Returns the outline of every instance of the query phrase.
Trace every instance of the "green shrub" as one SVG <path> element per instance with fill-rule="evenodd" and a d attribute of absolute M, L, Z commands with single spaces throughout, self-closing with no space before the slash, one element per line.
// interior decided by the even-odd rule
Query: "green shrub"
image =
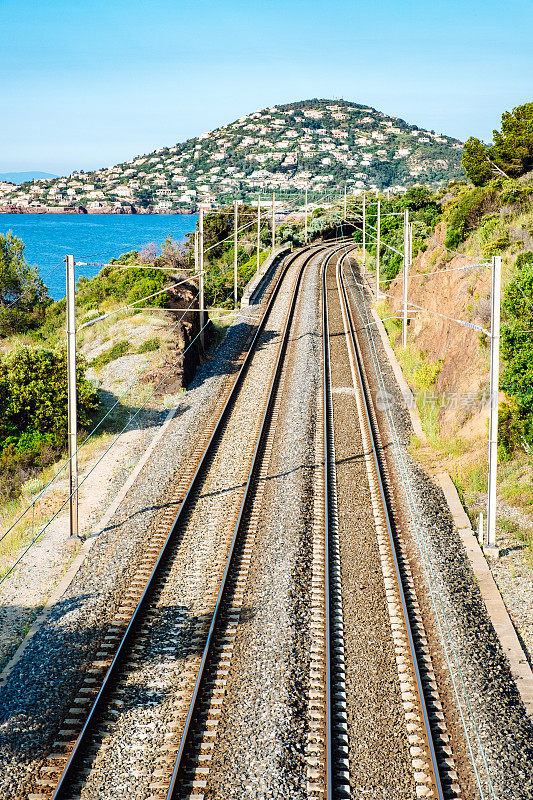
<path fill-rule="evenodd" d="M 485 259 L 490 259 L 495 255 L 499 254 L 510 246 L 510 242 L 508 234 L 505 234 L 492 241 L 487 243 L 482 249 L 482 254 Z"/>
<path fill-rule="evenodd" d="M 466 239 L 470 231 L 474 229 L 485 215 L 494 211 L 499 203 L 497 182 L 493 182 L 486 187 L 476 187 L 463 190 L 459 195 L 451 207 L 447 209 L 446 219 L 447 225 L 447 230 L 444 244 L 447 248 L 454 249 Z"/>
<path fill-rule="evenodd" d="M 52 350 L 40 347 L 22 347 L 0 357 L 0 404 L 3 412 L 0 418 L 0 442 L 11 436 L 20 436 L 28 430 L 35 430 L 45 433 L 59 433 L 66 436 L 67 422 L 67 377 L 66 352 L 63 347 Z M 90 420 L 90 414 L 98 403 L 96 394 L 84 375 L 86 363 L 80 356 L 77 363 L 78 417 L 80 425 L 86 426 Z"/>
<path fill-rule="evenodd" d="M 96 357 L 90 362 L 90 366 L 94 368 L 99 368 L 106 365 L 115 360 L 127 354 L 129 350 L 129 342 L 126 340 L 121 340 L 113 345 L 113 346 Z"/>
<path fill-rule="evenodd" d="M 80 309 L 88 311 L 93 309 L 108 299 L 123 303 L 128 304 L 159 291 L 171 282 L 168 275 L 162 270 L 146 268 L 137 269 L 133 267 L 126 268 L 118 261 L 113 261 L 111 266 L 104 267 L 97 276 L 91 279 L 82 279 L 78 280 L 77 303 Z M 164 307 L 166 300 L 166 293 L 164 292 L 138 305 L 139 308 L 147 306 L 154 307 Z M 121 260 L 126 260 L 133 254 L 126 254 Z"/>
<path fill-rule="evenodd" d="M 67 434 L 67 377 L 65 348 L 51 349 L 22 347 L 0 357 L 0 402 L 3 412 L 0 418 L 0 498 L 5 500 L 18 494 L 23 483 L 57 458 L 66 444 Z M 85 363 L 81 357 L 77 363 L 78 419 L 81 426 L 88 425 L 92 413 L 98 405 L 98 398 L 92 387 L 84 377 Z"/>
<path fill-rule="evenodd" d="M 529 186 L 522 186 L 513 182 L 504 185 L 501 196 L 501 200 L 503 204 L 526 206 L 530 203 L 533 198 L 533 187 Z"/>
<path fill-rule="evenodd" d="M 520 407 L 516 400 L 511 398 L 500 404 L 498 419 L 498 453 L 501 458 L 509 458 L 512 453 L 518 449 L 533 443 L 533 429 L 531 417 L 524 408 Z"/>
<path fill-rule="evenodd" d="M 139 346 L 137 352 L 140 354 L 151 352 L 157 350 L 160 346 L 160 340 L 157 336 L 146 340 Z"/>
<path fill-rule="evenodd" d="M 500 384 L 507 394 L 515 398 L 520 407 L 529 415 L 533 415 L 533 251 L 518 255 L 514 279 L 506 286 L 502 304 L 504 321 L 501 330 L 502 357 L 505 361 Z"/>
<path fill-rule="evenodd" d="M 15 442 L 11 442 L 4 446 L 0 453 L 0 502 L 16 498 L 20 493 L 22 486 L 31 478 L 35 476 L 59 457 L 65 445 L 58 436 L 51 436 L 45 435 L 39 441 L 37 437 L 34 438 L 33 447 L 19 450 Z"/>

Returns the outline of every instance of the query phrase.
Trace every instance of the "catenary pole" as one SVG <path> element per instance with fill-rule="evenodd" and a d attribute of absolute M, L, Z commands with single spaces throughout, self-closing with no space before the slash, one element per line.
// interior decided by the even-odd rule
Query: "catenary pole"
<path fill-rule="evenodd" d="M 234 307 L 236 312 L 238 305 L 238 202 L 236 199 L 234 202 Z"/>
<path fill-rule="evenodd" d="M 377 211 L 376 234 L 376 300 L 379 300 L 380 296 L 380 238 L 381 216 L 381 202 L 378 198 L 377 205 Z"/>
<path fill-rule="evenodd" d="M 308 240 L 308 188 L 306 184 L 305 193 L 305 244 L 307 244 Z"/>
<path fill-rule="evenodd" d="M 260 207 L 260 194 L 258 195 L 257 218 L 257 257 L 256 272 L 260 271 L 259 270 L 260 264 L 260 216 L 261 212 Z"/>
<path fill-rule="evenodd" d="M 490 349 L 490 405 L 489 428 L 489 464 L 488 487 L 487 520 L 487 544 L 484 551 L 497 555 L 498 551 L 496 544 L 497 462 L 498 408 L 499 373 L 500 312 L 501 274 L 501 256 L 495 256 L 492 260 L 492 303 Z"/>
<path fill-rule="evenodd" d="M 409 254 L 409 214 L 408 209 L 404 209 L 404 240 L 403 263 L 403 317 L 402 340 L 402 345 L 405 349 L 407 345 L 407 292 L 408 276 Z"/>
<path fill-rule="evenodd" d="M 273 191 L 272 198 L 272 211 L 271 215 L 272 235 L 272 252 L 274 251 L 275 247 L 276 228 L 275 215 L 275 194 Z"/>
<path fill-rule="evenodd" d="M 75 305 L 75 263 L 73 255 L 66 255 L 67 317 L 67 374 L 68 396 L 68 431 L 70 500 L 69 501 L 69 528 L 70 538 L 78 538 L 78 474 L 77 451 L 77 401 L 76 378 L 76 328 Z"/>
<path fill-rule="evenodd" d="M 204 237 L 203 218 L 204 210 L 202 206 L 199 207 L 199 223 L 198 246 L 198 263 L 199 285 L 199 297 L 200 339 L 202 350 L 204 347 L 204 291 Z"/>
<path fill-rule="evenodd" d="M 362 251 L 362 262 L 363 272 L 365 271 L 366 263 L 366 193 L 364 190 L 363 195 L 362 220 L 363 236 Z"/>
<path fill-rule="evenodd" d="M 347 216 L 347 183 L 345 180 L 344 193 L 344 220 L 346 220 Z"/>

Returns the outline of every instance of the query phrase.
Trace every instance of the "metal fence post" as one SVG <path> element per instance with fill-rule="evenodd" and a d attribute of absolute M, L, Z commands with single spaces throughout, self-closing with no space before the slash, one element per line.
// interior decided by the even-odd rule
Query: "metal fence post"
<path fill-rule="evenodd" d="M 496 515 L 497 493 L 497 452 L 498 418 L 499 366 L 500 318 L 501 266 L 501 257 L 495 256 L 492 260 L 492 305 L 490 351 L 490 406 L 489 429 L 489 461 L 487 519 L 487 544 L 484 549 L 486 553 L 497 556 L 499 551 L 496 545 Z"/>
<path fill-rule="evenodd" d="M 363 235 L 362 250 L 362 265 L 363 273 L 365 272 L 366 264 L 366 192 L 363 192 L 362 220 L 362 231 Z"/>
<path fill-rule="evenodd" d="M 260 211 L 260 195 L 258 195 L 257 219 L 257 255 L 256 272 L 258 272 L 260 267 L 260 221 L 261 223 L 260 216 L 261 212 Z"/>
<path fill-rule="evenodd" d="M 306 184 L 305 193 L 305 244 L 307 244 L 308 240 L 308 188 Z"/>
<path fill-rule="evenodd" d="M 275 217 L 275 194 L 273 191 L 272 198 L 272 252 L 274 251 L 275 247 L 276 228 Z"/>
<path fill-rule="evenodd" d="M 235 199 L 234 206 L 234 307 L 236 312 L 238 305 L 238 201 Z"/>
<path fill-rule="evenodd" d="M 78 538 L 78 471 L 77 448 L 77 398 L 76 375 L 76 328 L 75 305 L 75 261 L 73 255 L 66 255 L 66 263 L 67 337 L 67 377 L 68 399 L 68 438 L 69 460 L 69 528 L 70 538 Z"/>
<path fill-rule="evenodd" d="M 404 209 L 404 242 L 403 265 L 403 318 L 402 341 L 402 346 L 404 349 L 407 345 L 407 298 L 408 290 L 407 286 L 409 257 L 409 214 L 408 209 Z"/>
<path fill-rule="evenodd" d="M 200 334 L 200 343 L 203 350 L 204 348 L 204 264 L 204 237 L 203 218 L 204 210 L 202 206 L 199 207 L 199 223 L 198 246 L 198 263 L 199 285 L 199 300 Z"/>
<path fill-rule="evenodd" d="M 381 202 L 378 198 L 377 205 L 376 240 L 376 300 L 379 301 L 380 297 L 380 239 L 381 217 Z"/>

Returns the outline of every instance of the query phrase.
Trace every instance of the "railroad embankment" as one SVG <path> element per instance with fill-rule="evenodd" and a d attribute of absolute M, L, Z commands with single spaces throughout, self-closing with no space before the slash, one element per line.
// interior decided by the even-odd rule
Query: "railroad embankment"
<path fill-rule="evenodd" d="M 486 510 L 489 373 L 489 337 L 469 325 L 490 331 L 491 321 L 491 256 L 499 252 L 503 254 L 502 305 L 502 327 L 510 324 L 505 299 L 520 278 L 520 264 L 528 261 L 532 247 L 533 215 L 531 205 L 500 202 L 496 212 L 488 208 L 456 251 L 449 246 L 449 216 L 445 216 L 413 260 L 408 283 L 409 316 L 407 348 L 403 348 L 401 338 L 402 274 L 394 280 L 378 307 L 392 345 L 415 397 L 428 444 L 413 441 L 415 454 L 433 474 L 445 469 L 451 476 L 476 530 L 479 513 Z M 533 663 L 533 515 L 532 449 L 523 435 L 509 445 L 505 440 L 509 426 L 517 428 L 512 416 L 516 401 L 501 390 L 500 400 L 500 440 L 498 474 L 497 542 L 500 548 L 500 559 L 491 562 L 491 569 L 516 627 L 528 652 L 528 660 Z M 505 351 L 501 369 L 506 370 Z"/>

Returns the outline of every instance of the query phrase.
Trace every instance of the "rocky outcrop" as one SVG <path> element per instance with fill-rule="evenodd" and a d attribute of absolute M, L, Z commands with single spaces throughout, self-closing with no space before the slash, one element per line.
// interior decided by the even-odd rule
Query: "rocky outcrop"
<path fill-rule="evenodd" d="M 146 374 L 146 380 L 152 382 L 161 380 L 174 364 L 172 371 L 161 388 L 162 393 L 171 394 L 187 387 L 194 377 L 197 368 L 205 359 L 206 352 L 214 341 L 214 327 L 209 321 L 207 312 L 200 313 L 197 295 L 198 287 L 192 280 L 186 279 L 181 275 L 175 275 L 171 277 L 178 285 L 169 291 L 166 306 L 176 318 L 177 327 L 169 340 L 164 362 L 157 369 Z M 176 364 L 181 352 L 184 357 Z M 202 337 L 199 331 L 204 328 Z"/>

